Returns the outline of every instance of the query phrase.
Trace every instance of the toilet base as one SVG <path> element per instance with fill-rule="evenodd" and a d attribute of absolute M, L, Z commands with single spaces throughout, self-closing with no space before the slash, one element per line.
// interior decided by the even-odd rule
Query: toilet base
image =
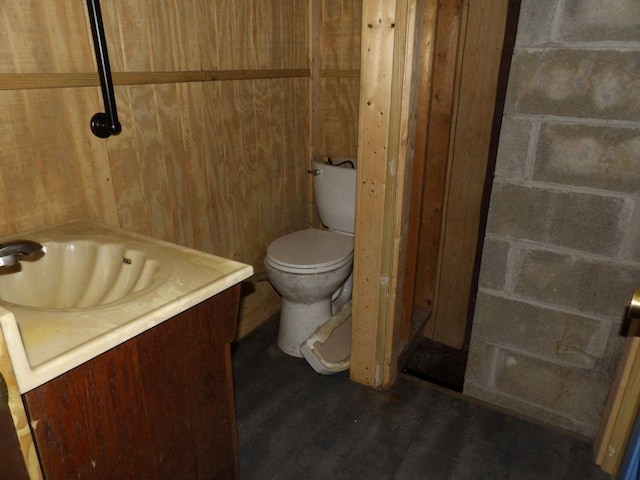
<path fill-rule="evenodd" d="M 302 303 L 297 303 L 289 300 L 283 297 L 282 300 L 278 338 L 278 347 L 285 353 L 291 356 L 301 358 L 300 346 L 304 342 L 315 332 L 317 328 L 328 320 L 332 316 L 331 299 L 322 300 L 309 305 Z"/>

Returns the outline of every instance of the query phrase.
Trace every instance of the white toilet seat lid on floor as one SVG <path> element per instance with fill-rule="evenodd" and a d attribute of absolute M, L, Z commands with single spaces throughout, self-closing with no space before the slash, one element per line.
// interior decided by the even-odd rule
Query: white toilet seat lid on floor
<path fill-rule="evenodd" d="M 315 229 L 307 229 L 294 232 L 277 239 L 270 244 L 267 250 L 266 260 L 276 268 L 288 272 L 311 273 L 321 273 L 339 268 L 352 261 L 353 257 L 353 237 L 325 230 Z"/>

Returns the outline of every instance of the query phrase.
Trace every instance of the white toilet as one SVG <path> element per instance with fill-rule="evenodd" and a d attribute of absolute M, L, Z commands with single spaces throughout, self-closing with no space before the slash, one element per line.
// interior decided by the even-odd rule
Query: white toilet
<path fill-rule="evenodd" d="M 270 282 L 282 296 L 278 345 L 283 352 L 296 357 L 302 357 L 300 346 L 322 325 L 341 309 L 351 298 L 353 255 L 353 239 L 355 223 L 355 203 L 356 173 L 354 160 L 336 158 L 331 165 L 314 161 L 312 170 L 314 195 L 320 219 L 326 229 L 309 229 L 293 232 L 275 240 L 268 246 L 265 263 Z"/>

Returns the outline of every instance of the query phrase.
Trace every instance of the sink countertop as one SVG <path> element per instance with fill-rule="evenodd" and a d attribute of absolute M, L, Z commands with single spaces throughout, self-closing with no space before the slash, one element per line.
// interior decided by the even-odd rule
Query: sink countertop
<path fill-rule="evenodd" d="M 253 274 L 253 267 L 242 263 L 148 237 L 96 222 L 81 220 L 33 232 L 20 233 L 20 237 L 39 242 L 95 239 L 100 242 L 121 243 L 129 247 L 143 251 L 160 262 L 168 271 L 168 278 L 156 288 L 143 290 L 120 300 L 105 305 L 80 309 L 59 310 L 31 308 L 0 302 L 0 325 L 3 331 L 20 392 L 25 393 L 203 301 L 248 278 Z"/>

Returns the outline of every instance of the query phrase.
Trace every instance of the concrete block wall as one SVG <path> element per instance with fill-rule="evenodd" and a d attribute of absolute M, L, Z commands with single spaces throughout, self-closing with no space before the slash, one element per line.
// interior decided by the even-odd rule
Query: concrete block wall
<path fill-rule="evenodd" d="M 483 254 L 464 393 L 587 436 L 595 436 L 622 345 L 621 326 L 633 291 L 640 285 L 640 0 L 523 0 L 509 82 Z"/>

